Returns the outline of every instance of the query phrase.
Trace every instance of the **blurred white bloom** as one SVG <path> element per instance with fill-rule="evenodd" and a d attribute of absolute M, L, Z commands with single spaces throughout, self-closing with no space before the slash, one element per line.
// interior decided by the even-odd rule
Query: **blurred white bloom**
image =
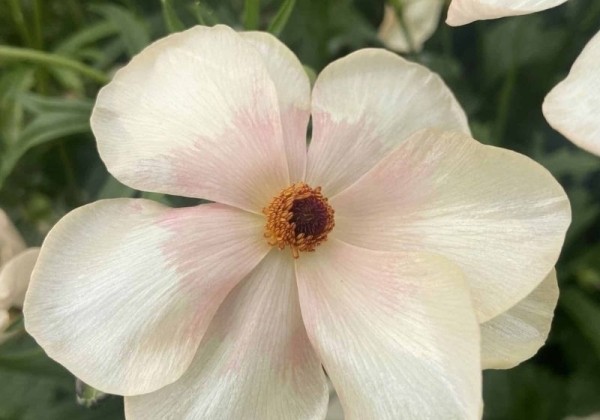
<path fill-rule="evenodd" d="M 9 309 L 13 308 L 18 309 L 22 308 L 26 290 L 28 286 L 32 271 L 39 252 L 39 248 L 33 248 L 25 249 L 25 243 L 4 211 L 0 208 L 0 335 L 10 324 Z"/>
<path fill-rule="evenodd" d="M 494 19 L 509 16 L 524 15 L 548 9 L 565 3 L 568 0 L 452 0 L 448 12 L 446 23 L 452 26 L 458 26 L 467 24 L 477 20 Z"/>
<path fill-rule="evenodd" d="M 423 48 L 423 44 L 432 36 L 438 26 L 441 13 L 445 0 L 398 0 L 401 6 L 401 11 L 405 27 L 403 29 L 398 19 L 395 8 L 389 4 L 385 6 L 384 17 L 378 32 L 378 36 L 387 48 L 400 52 L 411 52 L 412 49 L 419 51 Z M 407 38 L 407 31 L 410 38 Z"/>
<path fill-rule="evenodd" d="M 0 208 L 0 268 L 10 259 L 25 249 L 26 245 L 23 239 L 14 226 L 4 211 Z"/>
<path fill-rule="evenodd" d="M 374 49 L 357 51 L 325 67 L 312 89 L 302 65 L 288 48 L 268 33 L 237 33 L 225 26 L 197 27 L 154 42 L 123 68 L 99 94 L 91 121 L 102 159 L 116 179 L 134 188 L 212 200 L 216 203 L 173 209 L 145 199 L 102 200 L 72 211 L 53 228 L 44 243 L 25 303 L 25 326 L 47 353 L 96 390 L 124 395 L 128 419 L 240 419 L 325 418 L 329 392 L 323 368 L 327 371 L 348 419 L 478 418 L 481 407 L 481 349 L 479 324 L 494 323 L 487 333 L 490 341 L 505 319 L 511 336 L 534 324 L 527 302 L 556 263 L 570 219 L 570 206 L 562 188 L 542 166 L 521 154 L 481 144 L 471 138 L 463 110 L 437 74 L 387 51 Z M 312 141 L 306 149 L 307 124 L 312 115 Z M 516 338 L 510 346 L 524 345 Z"/>
<path fill-rule="evenodd" d="M 543 112 L 550 125 L 578 146 L 589 152 L 600 155 L 600 90 L 600 33 L 597 33 L 587 45 L 573 65 L 567 78 L 560 83 L 546 96 L 543 106 Z M 448 11 L 447 23 L 454 26 L 467 24 L 475 20 L 496 18 L 506 16 L 527 14 L 551 8 L 566 2 L 568 0 L 523 0 L 510 2 L 506 0 L 453 0 Z"/>
<path fill-rule="evenodd" d="M 567 78 L 558 84 L 546 97 L 543 106 L 544 115 L 550 125 L 578 146 L 590 152 L 600 156 L 600 33 L 597 33 L 584 49 L 573 65 Z"/>

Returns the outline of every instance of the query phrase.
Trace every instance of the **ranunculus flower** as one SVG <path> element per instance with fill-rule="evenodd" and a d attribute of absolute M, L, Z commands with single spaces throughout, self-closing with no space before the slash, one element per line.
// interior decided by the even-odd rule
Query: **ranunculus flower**
<path fill-rule="evenodd" d="M 584 49 L 573 65 L 567 78 L 560 83 L 546 96 L 543 106 L 543 113 L 550 125 L 578 146 L 590 152 L 600 156 L 600 44 L 600 33 L 597 33 Z"/>
<path fill-rule="evenodd" d="M 397 17 L 396 9 L 390 5 L 386 5 L 384 11 L 384 17 L 378 31 L 378 36 L 387 48 L 400 52 L 409 52 L 414 48 L 417 52 L 423 48 L 423 44 L 432 36 L 438 26 L 441 12 L 445 0 L 397 0 L 402 7 L 402 13 L 405 29 L 403 29 Z M 407 31 L 410 39 L 407 36 Z"/>
<path fill-rule="evenodd" d="M 27 249 L 24 241 L 4 211 L 0 208 L 0 341 L 2 341 L 1 333 L 9 326 L 10 322 L 9 309 L 22 309 L 26 290 L 39 252 L 39 248 L 31 248 Z"/>
<path fill-rule="evenodd" d="M 548 9 L 565 3 L 568 0 L 452 0 L 448 12 L 446 23 L 452 26 L 458 26 L 467 24 L 477 20 L 494 19 L 509 16 L 524 15 Z"/>
<path fill-rule="evenodd" d="M 25 303 L 26 327 L 48 354 L 85 382 L 105 392 L 125 395 L 126 416 L 131 419 L 259 418 L 284 419 L 325 418 L 329 391 L 323 367 L 333 383 L 348 419 L 478 418 L 481 408 L 481 357 L 479 324 L 510 322 L 529 310 L 517 310 L 520 301 L 531 296 L 556 263 L 570 218 L 569 203 L 561 187 L 544 168 L 523 155 L 478 143 L 470 137 L 464 112 L 438 76 L 387 51 L 364 49 L 332 63 L 321 72 L 311 93 L 308 79 L 296 57 L 274 37 L 264 33 L 237 33 L 225 26 L 197 27 L 155 42 L 127 64 L 99 94 L 91 120 L 100 153 L 110 172 L 122 182 L 136 189 L 208 199 L 216 203 L 174 209 L 143 199 L 102 200 L 72 211 L 53 228 L 44 243 Z M 306 150 L 308 117 L 312 117 L 312 141 Z"/>

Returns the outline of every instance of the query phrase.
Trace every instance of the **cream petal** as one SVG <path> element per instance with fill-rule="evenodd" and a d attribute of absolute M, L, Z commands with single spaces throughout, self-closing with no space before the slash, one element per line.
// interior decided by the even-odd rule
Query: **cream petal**
<path fill-rule="evenodd" d="M 39 248 L 29 248 L 16 256 L 7 262 L 0 271 L 0 308 L 22 307 L 26 292 L 30 279 L 31 275 L 39 254 Z"/>
<path fill-rule="evenodd" d="M 265 32 L 242 32 L 242 37 L 251 43 L 260 53 L 277 90 L 285 146 L 291 183 L 303 180 L 306 164 L 307 140 L 307 129 L 310 116 L 310 81 L 301 63 L 291 50 L 274 36 Z"/>
<path fill-rule="evenodd" d="M 190 208 L 170 209 L 152 201 L 139 199 L 117 199 L 99 201 L 75 210 L 63 218 L 50 232 L 44 243 L 26 296 L 24 308 L 26 329 L 49 355 L 86 383 L 106 393 L 128 395 L 151 392 L 178 379 L 189 366 L 212 317 L 230 290 L 258 264 L 270 248 L 262 236 L 263 219 L 259 216 L 219 204 L 208 204 Z"/>
<path fill-rule="evenodd" d="M 308 334 L 338 394 L 347 419 L 428 419 L 447 418 L 474 419 L 478 417 L 481 403 L 481 380 L 479 330 L 467 287 L 460 271 L 444 258 L 424 253 L 386 253 L 359 248 L 331 239 L 316 252 L 299 258 L 296 268 L 302 314 Z"/>
<path fill-rule="evenodd" d="M 477 20 L 493 19 L 510 16 L 524 15 L 548 9 L 565 3 L 568 0 L 452 0 L 448 12 L 446 23 L 452 26 L 458 26 L 467 24 Z"/>
<path fill-rule="evenodd" d="M 258 419 L 262 420 L 297 419 L 323 419 L 326 413 L 328 397 L 327 383 L 320 363 L 309 342 L 302 322 L 294 273 L 294 264 L 289 254 L 273 250 L 258 267 L 231 292 L 215 316 L 190 368 L 177 382 L 154 393 L 126 398 L 126 415 L 129 420 L 176 419 Z"/>
<path fill-rule="evenodd" d="M 481 144 L 464 134 L 424 130 L 404 142 L 354 185 L 329 201 L 336 212 L 336 226 L 331 235 L 357 246 L 379 250 L 406 251 L 423 251 L 441 254 L 456 263 L 465 273 L 472 292 L 480 322 L 484 322 L 507 310 L 530 293 L 556 264 L 571 217 L 569 202 L 562 188 L 546 169 L 527 157 L 511 151 Z"/>
<path fill-rule="evenodd" d="M 4 211 L 0 208 L 0 267 L 13 257 L 22 251 L 26 248 L 25 242 L 12 223 Z"/>
<path fill-rule="evenodd" d="M 289 184 L 289 178 L 276 89 L 259 52 L 230 28 L 220 25 L 212 28 L 198 26 L 158 41 L 145 49 L 115 75 L 114 79 L 99 92 L 91 121 L 100 154 L 108 169 L 118 180 L 131 187 L 143 190 L 207 199 L 258 212 L 277 191 Z"/>
<path fill-rule="evenodd" d="M 507 311 L 486 322 L 481 325 L 482 347 L 482 369 L 509 369 L 530 358 L 536 354 L 540 347 L 544 345 L 549 333 L 559 294 L 556 272 L 554 269 L 538 287 L 525 298 Z"/>
<path fill-rule="evenodd" d="M 425 128 L 454 129 L 468 133 L 466 117 L 459 104 L 439 76 L 422 66 L 408 61 L 388 51 L 376 49 L 366 49 L 351 54 L 327 66 L 319 76 L 314 87 L 312 99 L 313 137 L 309 148 L 306 180 L 310 185 L 321 186 L 327 196 L 335 195 L 354 182 L 368 171 L 392 149 L 416 131 Z"/>
<path fill-rule="evenodd" d="M 550 125 L 578 146 L 590 152 L 600 156 L 600 118 L 598 112 L 600 108 L 600 60 L 600 31 L 592 38 L 573 65 L 567 78 L 557 85 L 546 97 L 543 104 L 543 113 Z"/>
<path fill-rule="evenodd" d="M 378 37 L 383 42 L 386 47 L 399 52 L 410 52 L 414 48 L 415 52 L 423 49 L 423 44 L 431 37 L 437 28 L 439 23 L 441 11 L 444 4 L 445 0 L 402 0 L 399 2 L 402 7 L 403 18 L 410 40 L 399 23 L 395 8 L 390 5 L 386 5 L 384 11 L 384 17 L 378 31 Z"/>

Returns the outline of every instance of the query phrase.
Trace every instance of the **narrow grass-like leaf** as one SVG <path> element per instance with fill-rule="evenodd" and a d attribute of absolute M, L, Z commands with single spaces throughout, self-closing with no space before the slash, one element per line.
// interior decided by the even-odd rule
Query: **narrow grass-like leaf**
<path fill-rule="evenodd" d="M 80 62 L 67 57 L 56 54 L 24 48 L 5 46 L 0 46 L 0 59 L 7 60 L 12 60 L 26 62 L 31 62 L 48 67 L 62 67 L 70 69 L 97 81 L 101 83 L 107 83 L 108 79 L 103 73 Z"/>
<path fill-rule="evenodd" d="M 163 16 L 166 26 L 170 33 L 181 31 L 186 28 L 177 15 L 172 4 L 172 0 L 161 0 Z"/>
<path fill-rule="evenodd" d="M 260 0 L 245 0 L 244 4 L 243 17 L 242 17 L 244 28 L 248 30 L 254 30 L 258 29 L 259 24 L 260 12 Z"/>
<path fill-rule="evenodd" d="M 150 43 L 150 37 L 148 29 L 143 22 L 127 9 L 120 6 L 109 4 L 93 5 L 91 9 L 102 15 L 105 19 L 113 24 L 114 28 L 118 30 L 121 38 L 126 46 L 129 56 L 131 57 L 139 52 Z"/>
<path fill-rule="evenodd" d="M 284 0 L 282 4 L 274 17 L 270 23 L 268 29 L 268 31 L 276 36 L 279 36 L 285 27 L 296 4 L 296 0 Z"/>
<path fill-rule="evenodd" d="M 54 48 L 54 52 L 60 54 L 72 56 L 78 56 L 79 51 L 90 44 L 96 43 L 105 38 L 119 33 L 113 22 L 107 21 L 103 21 L 75 33 L 62 41 Z"/>

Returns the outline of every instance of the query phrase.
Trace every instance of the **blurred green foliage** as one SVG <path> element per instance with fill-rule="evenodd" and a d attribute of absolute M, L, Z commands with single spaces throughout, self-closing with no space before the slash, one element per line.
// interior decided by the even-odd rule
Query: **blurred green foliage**
<path fill-rule="evenodd" d="M 38 245 L 51 226 L 70 209 L 100 198 L 143 196 L 110 177 L 99 158 L 89 126 L 89 117 L 97 91 L 113 72 L 154 39 L 196 24 L 224 23 L 237 28 L 270 30 L 287 43 L 307 67 L 317 72 L 334 59 L 362 47 L 382 47 L 375 34 L 383 14 L 383 0 L 97 0 L 5 0 L 0 3 L 0 206 L 8 212 L 31 245 Z M 533 359 L 509 371 L 486 371 L 484 377 L 485 419 L 561 419 L 568 415 L 586 415 L 600 410 L 600 159 L 574 147 L 546 124 L 540 109 L 545 94 L 564 77 L 580 50 L 600 27 L 600 0 L 572 0 L 563 6 L 533 15 L 477 23 L 455 29 L 442 24 L 422 52 L 408 56 L 441 74 L 468 112 L 474 136 L 483 142 L 508 148 L 527 154 L 548 168 L 562 182 L 572 202 L 573 221 L 558 268 L 561 296 L 549 342 Z M 122 419 L 122 399 L 111 396 L 89 409 L 76 405 L 74 377 L 52 361 L 24 333 L 0 347 L 0 419 Z M 179 198 L 151 195 L 156 199 L 178 206 L 187 203 Z"/>

